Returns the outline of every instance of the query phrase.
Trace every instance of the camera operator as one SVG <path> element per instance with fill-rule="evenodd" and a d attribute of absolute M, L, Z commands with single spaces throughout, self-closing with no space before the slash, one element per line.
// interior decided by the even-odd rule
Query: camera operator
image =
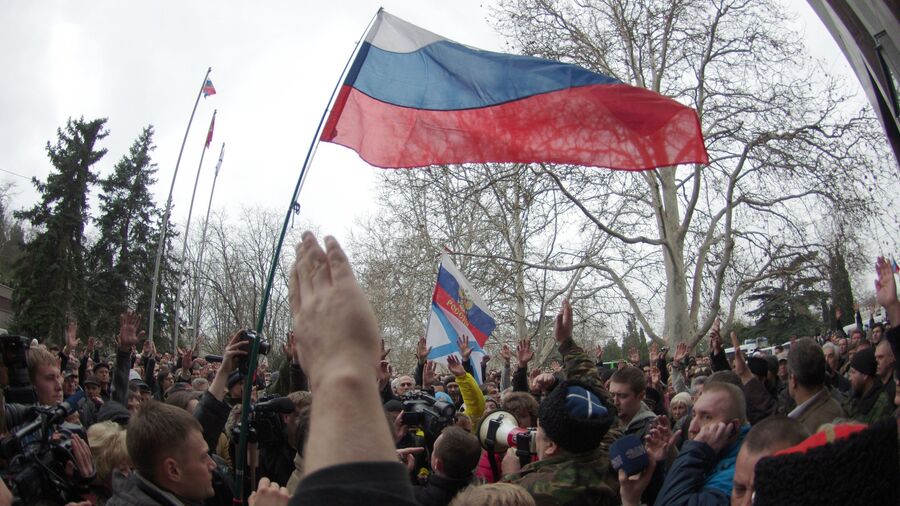
<path fill-rule="evenodd" d="M 420 432 L 414 427 L 410 427 L 403 423 L 402 417 L 403 407 L 402 400 L 392 399 L 383 405 L 388 423 L 391 427 L 396 449 L 401 450 L 416 448 L 420 448 L 424 450 L 411 453 L 412 465 L 407 464 L 411 483 L 419 484 L 419 477 L 425 478 L 431 471 L 429 464 L 425 434 Z"/>
<path fill-rule="evenodd" d="M 34 388 L 37 404 L 44 406 L 54 406 L 61 402 L 63 398 L 62 378 L 58 364 L 57 357 L 46 349 L 35 347 L 27 350 L 27 358 L 29 378 Z"/>
<path fill-rule="evenodd" d="M 539 504 L 619 504 L 616 495 L 608 480 L 616 480 L 611 477 L 608 445 L 620 432 L 609 430 L 616 418 L 616 413 L 602 384 L 594 363 L 572 339 L 572 308 L 566 299 L 555 321 L 555 337 L 566 365 L 565 375 L 567 379 L 555 387 L 540 403 L 538 426 L 535 436 L 538 460 L 521 468 L 515 449 L 510 449 L 502 462 L 504 474 L 512 474 L 504 479 L 527 489 Z"/>
<path fill-rule="evenodd" d="M 447 506 L 458 492 L 467 487 L 472 480 L 474 470 L 478 463 L 481 452 L 481 446 L 477 437 L 461 428 L 452 426 L 444 429 L 435 442 L 431 457 L 431 467 L 433 471 L 424 487 L 415 487 L 415 496 L 418 503 L 422 506 Z"/>

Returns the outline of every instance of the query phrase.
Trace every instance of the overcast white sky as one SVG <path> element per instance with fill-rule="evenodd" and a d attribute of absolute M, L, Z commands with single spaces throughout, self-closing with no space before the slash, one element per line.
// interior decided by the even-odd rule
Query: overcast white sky
<path fill-rule="evenodd" d="M 189 114 L 207 66 L 219 94 L 200 101 L 180 168 L 174 196 L 176 221 L 186 217 L 193 181 L 213 109 L 218 109 L 214 142 L 205 159 L 194 216 L 204 212 L 219 147 L 225 141 L 226 152 L 213 207 L 255 205 L 285 209 L 316 126 L 345 63 L 360 36 L 379 6 L 424 28 L 466 44 L 492 50 L 503 50 L 503 41 L 486 20 L 490 11 L 478 1 L 356 1 L 324 2 L 270 1 L 263 2 L 201 1 L 126 2 L 106 1 L 77 1 L 6 2 L 0 10 L 0 69 L 0 170 L 44 180 L 51 167 L 43 148 L 69 116 L 108 117 L 109 137 L 101 144 L 110 151 L 94 168 L 102 177 L 110 172 L 145 125 L 154 124 L 158 181 L 155 189 L 160 205 L 164 204 Z M 301 196 L 302 220 L 345 239 L 356 218 L 375 211 L 374 187 L 379 169 L 370 167 L 348 148 L 322 143 Z M 812 55 L 825 60 L 826 68 L 849 75 L 849 66 L 806 2 L 785 0 L 798 17 L 794 27 L 806 33 Z M 28 180 L 0 171 L 0 179 L 17 183 L 12 208 L 29 207 L 38 197 Z"/>

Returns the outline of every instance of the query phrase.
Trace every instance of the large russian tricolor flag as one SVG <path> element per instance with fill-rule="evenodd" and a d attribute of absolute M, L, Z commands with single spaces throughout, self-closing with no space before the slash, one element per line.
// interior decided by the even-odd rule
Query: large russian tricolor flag
<path fill-rule="evenodd" d="M 320 139 L 352 148 L 371 165 L 387 168 L 417 167 L 440 164 L 499 162 L 544 162 L 639 170 L 685 163 L 709 163 L 696 111 L 670 98 L 573 65 L 538 58 L 485 51 L 463 45 L 420 28 L 381 10 L 364 40 L 342 86 Z"/>
<path fill-rule="evenodd" d="M 473 350 L 470 358 L 475 379 L 480 385 L 483 381 L 481 374 L 481 362 L 484 355 L 483 347 L 496 326 L 495 318 L 479 295 L 472 287 L 445 253 L 441 258 L 437 281 L 433 294 L 431 312 L 426 338 L 427 346 L 432 348 L 428 358 L 446 365 L 447 356 L 453 354 L 459 355 L 458 339 L 462 336 L 468 336 L 469 346 Z"/>

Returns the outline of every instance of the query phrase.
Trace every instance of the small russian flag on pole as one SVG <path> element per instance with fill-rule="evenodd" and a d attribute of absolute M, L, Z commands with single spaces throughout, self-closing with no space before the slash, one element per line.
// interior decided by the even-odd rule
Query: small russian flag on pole
<path fill-rule="evenodd" d="M 216 94 L 216 90 L 211 80 L 212 79 L 207 79 L 202 90 L 204 97 L 205 98 L 211 95 Z"/>

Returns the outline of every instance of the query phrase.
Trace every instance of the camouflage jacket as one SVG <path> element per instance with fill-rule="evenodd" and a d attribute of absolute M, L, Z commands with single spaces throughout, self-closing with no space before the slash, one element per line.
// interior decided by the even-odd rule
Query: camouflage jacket
<path fill-rule="evenodd" d="M 518 474 L 509 476 L 506 480 L 524 487 L 532 494 L 538 506 L 547 505 L 573 505 L 577 504 L 616 505 L 620 504 L 618 497 L 618 482 L 609 460 L 609 447 L 617 439 L 623 435 L 618 423 L 609 430 L 596 450 L 579 454 L 559 456 L 531 463 L 524 467 Z M 559 349 L 565 363 L 564 375 L 566 380 L 577 380 L 589 386 L 604 402 L 608 407 L 612 408 L 612 403 L 608 392 L 605 388 L 593 360 L 571 339 L 560 344 Z"/>
<path fill-rule="evenodd" d="M 593 392 L 598 395 L 608 407 L 612 408 L 611 398 L 599 374 L 595 363 L 572 339 L 562 342 L 559 346 L 559 351 L 565 363 L 564 374 L 566 380 L 576 380 L 592 387 Z"/>
<path fill-rule="evenodd" d="M 523 487 L 534 497 L 537 506 L 588 505 L 618 505 L 619 501 L 616 492 L 606 480 L 610 467 L 608 456 L 600 447 L 587 453 L 564 455 L 527 464 L 518 474 L 507 476 L 505 480 Z"/>

